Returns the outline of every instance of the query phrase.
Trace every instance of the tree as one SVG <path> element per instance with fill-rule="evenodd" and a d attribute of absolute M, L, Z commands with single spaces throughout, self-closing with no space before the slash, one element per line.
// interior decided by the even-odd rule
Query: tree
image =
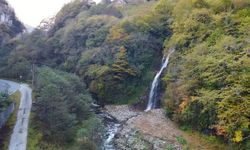
<path fill-rule="evenodd" d="M 42 133 L 47 137 L 47 139 L 57 143 L 58 142 L 63 143 L 71 141 L 75 138 L 73 135 L 76 131 L 76 126 L 81 124 L 90 117 L 91 113 L 92 114 L 89 107 L 92 100 L 81 81 L 75 76 L 71 74 L 66 73 L 48 68 L 42 68 L 38 70 L 36 90 L 37 95 L 36 97 L 36 101 L 34 106 L 35 110 L 36 121 L 37 121 Z"/>
<path fill-rule="evenodd" d="M 113 65 L 112 66 L 112 71 L 114 75 L 114 77 L 113 75 L 114 80 L 118 81 L 122 81 L 126 80 L 126 79 L 131 77 L 135 77 L 137 73 L 136 72 L 130 65 L 127 59 L 127 51 L 125 47 L 123 46 L 120 48 L 115 61 Z"/>

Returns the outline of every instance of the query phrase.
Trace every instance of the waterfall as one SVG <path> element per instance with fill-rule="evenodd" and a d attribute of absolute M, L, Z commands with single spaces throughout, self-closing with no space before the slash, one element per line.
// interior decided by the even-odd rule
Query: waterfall
<path fill-rule="evenodd" d="M 174 49 L 170 50 L 170 51 L 166 58 L 163 57 L 162 65 L 160 70 L 156 75 L 154 78 L 153 83 L 152 81 L 151 89 L 149 95 L 149 99 L 147 107 L 145 111 L 148 111 L 155 108 L 156 106 L 157 90 L 159 84 L 160 78 L 161 75 L 164 70 L 168 65 L 169 60 L 170 56 L 174 51 Z"/>

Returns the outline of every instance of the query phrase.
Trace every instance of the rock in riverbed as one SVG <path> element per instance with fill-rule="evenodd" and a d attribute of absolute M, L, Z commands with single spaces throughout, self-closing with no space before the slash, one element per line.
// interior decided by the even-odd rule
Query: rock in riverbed
<path fill-rule="evenodd" d="M 133 117 L 137 116 L 143 112 L 136 111 L 136 110 L 132 108 L 127 105 L 108 105 L 104 108 L 106 112 L 107 113 L 118 120 L 120 122 L 126 122 L 127 120 L 132 118 Z"/>

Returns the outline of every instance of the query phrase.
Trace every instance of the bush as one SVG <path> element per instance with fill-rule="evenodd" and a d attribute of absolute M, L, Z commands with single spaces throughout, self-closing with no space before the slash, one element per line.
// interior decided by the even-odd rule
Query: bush
<path fill-rule="evenodd" d="M 1 93 L 0 94 L 0 113 L 1 113 L 6 110 L 6 108 L 14 101 L 9 97 L 8 92 L 3 92 Z"/>
<path fill-rule="evenodd" d="M 177 136 L 176 139 L 178 142 L 179 143 L 182 145 L 187 145 L 187 141 L 181 136 Z"/>
<path fill-rule="evenodd" d="M 92 100 L 88 92 L 85 87 L 82 83 L 79 78 L 71 74 L 66 73 L 48 68 L 40 68 L 38 74 L 35 91 L 36 93 L 36 100 L 34 105 L 35 115 L 35 119 L 38 125 L 39 125 L 39 129 L 42 133 L 47 142 L 56 143 L 69 143 L 75 140 L 76 128 L 77 126 L 81 125 L 93 115 L 90 109 L 90 104 Z"/>

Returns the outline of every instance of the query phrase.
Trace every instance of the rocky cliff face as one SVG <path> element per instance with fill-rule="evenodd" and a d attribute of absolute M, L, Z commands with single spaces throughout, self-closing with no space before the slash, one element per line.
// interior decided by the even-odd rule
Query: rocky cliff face
<path fill-rule="evenodd" d="M 14 8 L 11 8 L 9 4 L 4 0 L 0 0 L 0 45 L 6 42 L 11 38 L 22 32 L 23 32 L 24 28 L 23 24 L 18 20 L 13 9 Z"/>

